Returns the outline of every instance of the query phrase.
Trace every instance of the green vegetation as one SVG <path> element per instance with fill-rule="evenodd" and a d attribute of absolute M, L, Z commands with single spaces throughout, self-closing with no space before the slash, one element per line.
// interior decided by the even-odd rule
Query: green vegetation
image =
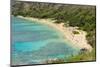
<path fill-rule="evenodd" d="M 95 15 L 96 11 L 96 7 L 95 6 L 85 5 L 73 5 L 69 4 L 69 5 L 62 4 L 46 3 L 32 2 L 34 3 L 30 2 L 14 2 L 12 5 L 12 15 L 16 16 L 19 15 L 32 17 L 39 18 L 50 18 L 56 20 L 58 20 L 54 23 L 59 23 L 63 22 L 65 25 L 63 26 L 74 26 L 72 27 L 76 26 L 79 27 L 80 30 L 83 30 L 87 32 L 86 38 L 87 38 L 89 44 L 95 49 L 96 41 L 95 42 L 96 38 L 95 39 L 96 35 L 95 37 L 96 33 L 96 13 Z M 77 56 L 73 56 L 71 60 L 70 58 L 71 61 L 73 58 L 73 62 L 75 59 L 75 61 L 79 60 L 77 61 L 84 59 L 84 60 L 86 59 L 87 60 L 92 57 L 93 60 L 95 54 L 92 52 L 90 53 L 85 53 L 84 55 L 84 53 Z M 78 34 L 78 32 L 76 31 L 73 32 L 76 34 Z M 93 50 L 94 52 L 96 51 L 94 50 Z"/>
<path fill-rule="evenodd" d="M 74 34 L 79 34 L 79 32 L 77 31 L 73 31 Z"/>
<path fill-rule="evenodd" d="M 69 62 L 73 62 L 86 61 L 95 61 L 96 59 L 95 53 L 95 49 L 93 49 L 92 52 L 81 52 L 80 54 L 69 57 L 71 58 L 65 59 L 67 58 L 53 60 L 48 60 L 44 63 L 54 63 L 52 64 L 59 63 Z"/>
<path fill-rule="evenodd" d="M 72 62 L 85 61 L 95 61 L 96 59 L 95 53 L 95 49 L 93 49 L 92 52 L 85 52 L 81 53 L 78 55 L 73 56 L 66 60 L 68 60 L 68 62 Z"/>

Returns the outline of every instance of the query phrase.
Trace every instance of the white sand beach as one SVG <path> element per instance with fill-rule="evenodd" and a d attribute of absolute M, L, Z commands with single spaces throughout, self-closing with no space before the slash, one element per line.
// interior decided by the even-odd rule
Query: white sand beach
<path fill-rule="evenodd" d="M 91 45 L 87 43 L 86 36 L 87 33 L 85 31 L 79 30 L 78 31 L 77 27 L 64 27 L 64 23 L 59 23 L 61 24 L 52 23 L 56 21 L 55 20 L 45 19 L 40 19 L 28 17 L 18 16 L 18 17 L 29 20 L 36 21 L 37 21 L 44 24 L 51 26 L 51 27 L 56 29 L 59 30 L 63 35 L 64 33 L 64 37 L 72 43 L 74 44 L 72 45 L 81 49 L 85 48 L 86 49 L 91 52 L 92 50 L 92 46 Z M 77 31 L 80 33 L 78 34 L 74 34 L 73 31 Z"/>

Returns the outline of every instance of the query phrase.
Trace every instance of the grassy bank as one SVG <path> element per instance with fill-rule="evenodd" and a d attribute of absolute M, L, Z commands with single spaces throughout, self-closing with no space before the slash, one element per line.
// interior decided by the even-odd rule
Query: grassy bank
<path fill-rule="evenodd" d="M 62 63 L 66 62 L 64 63 L 69 62 L 67 63 L 72 62 L 78 62 L 91 61 L 95 61 L 96 59 L 96 57 L 95 52 L 96 54 L 95 49 L 94 49 L 90 52 L 83 52 L 79 54 L 74 56 L 70 56 L 70 57 L 66 59 L 66 57 L 62 59 L 60 59 L 52 60 L 54 59 L 50 60 L 46 60 L 45 63 L 48 64 L 46 63 L 52 64 L 53 63 L 54 64 L 59 63 L 57 64 Z"/>

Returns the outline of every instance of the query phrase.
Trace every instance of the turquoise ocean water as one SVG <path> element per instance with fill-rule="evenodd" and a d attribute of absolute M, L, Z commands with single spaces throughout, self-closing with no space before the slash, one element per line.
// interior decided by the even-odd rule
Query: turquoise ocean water
<path fill-rule="evenodd" d="M 44 64 L 42 63 L 49 59 L 53 59 L 58 58 L 62 59 L 66 57 L 66 58 L 76 54 L 78 54 L 79 50 L 80 49 L 71 46 L 71 43 L 65 42 L 64 36 L 60 32 L 53 28 L 43 24 L 38 23 L 40 22 L 26 20 L 21 18 L 15 17 L 13 15 L 12 20 L 11 26 L 12 28 L 12 32 L 11 30 L 12 38 L 11 36 L 12 42 L 11 41 L 12 49 L 12 65 L 19 65 L 34 64 Z"/>

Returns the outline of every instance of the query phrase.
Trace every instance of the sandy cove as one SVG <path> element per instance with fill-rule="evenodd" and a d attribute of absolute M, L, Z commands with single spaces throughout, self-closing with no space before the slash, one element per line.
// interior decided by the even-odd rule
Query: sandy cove
<path fill-rule="evenodd" d="M 52 23 L 56 21 L 55 20 L 45 19 L 41 19 L 29 17 L 17 16 L 20 18 L 27 19 L 28 20 L 37 21 L 41 23 L 45 24 L 52 27 L 53 28 L 57 29 L 58 30 L 63 34 L 64 34 L 64 36 L 67 40 L 68 41 L 69 41 L 74 44 L 71 46 L 77 47 L 81 49 L 85 49 L 84 48 L 88 50 L 90 53 L 92 50 L 92 46 L 91 48 L 90 44 L 87 43 L 86 36 L 87 33 L 85 31 L 79 30 L 78 31 L 77 27 L 64 27 L 64 23 L 59 23 L 61 24 Z M 80 33 L 78 34 L 74 34 L 73 31 L 77 31 Z"/>

